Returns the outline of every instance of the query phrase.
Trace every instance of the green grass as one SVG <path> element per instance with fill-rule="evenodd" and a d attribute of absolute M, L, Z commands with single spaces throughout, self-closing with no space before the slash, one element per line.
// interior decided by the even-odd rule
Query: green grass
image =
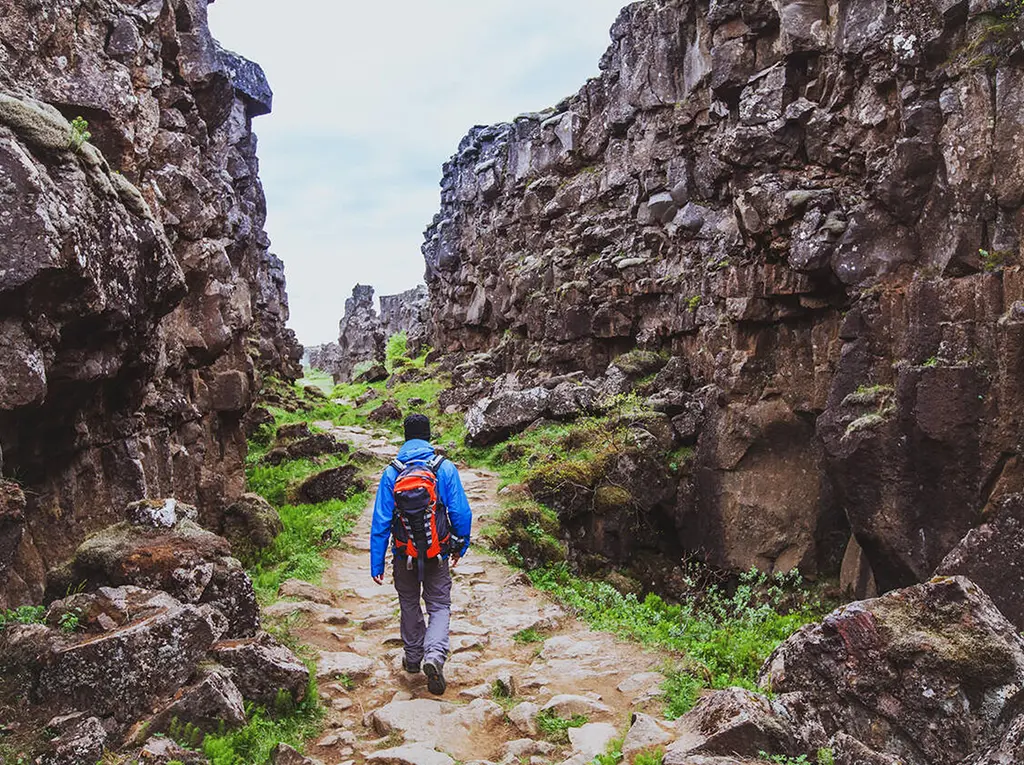
<path fill-rule="evenodd" d="M 285 529 L 275 540 L 272 546 L 262 552 L 248 569 L 261 604 L 271 603 L 275 598 L 280 584 L 287 579 L 294 578 L 318 584 L 328 565 L 322 550 L 340 543 L 342 537 L 349 533 L 369 499 L 365 491 L 345 500 L 332 500 L 317 504 L 286 505 L 278 507 Z M 334 531 L 328 544 L 321 543 L 326 530 Z"/>
<path fill-rule="evenodd" d="M 544 635 L 533 628 L 527 628 L 517 632 L 512 635 L 513 641 L 520 644 L 541 643 L 547 639 Z"/>
<path fill-rule="evenodd" d="M 568 606 L 593 627 L 645 644 L 669 649 L 681 655 L 682 665 L 668 673 L 665 687 L 667 716 L 674 719 L 690 709 L 703 689 L 735 686 L 756 689 L 757 674 L 771 651 L 803 625 L 821 618 L 829 609 L 803 588 L 798 574 L 773 577 L 754 571 L 744 574 L 735 592 L 730 595 L 717 586 L 708 587 L 699 602 L 693 600 L 677 605 L 667 603 L 657 595 L 649 594 L 642 600 L 631 594 L 624 595 L 606 583 L 574 577 L 563 564 L 529 572 L 532 583 Z M 799 605 L 788 609 L 786 604 L 795 599 Z"/>
<path fill-rule="evenodd" d="M 274 601 L 279 585 L 288 578 L 297 578 L 317 584 L 328 564 L 322 553 L 326 547 L 335 546 L 349 533 L 368 501 L 368 496 L 364 491 L 344 500 L 336 499 L 314 504 L 292 504 L 293 488 L 304 479 L 316 472 L 345 464 L 347 456 L 331 455 L 314 459 L 291 460 L 278 465 L 267 465 L 255 462 L 263 453 L 253 445 L 247 470 L 248 490 L 263 495 L 278 511 L 284 528 L 270 547 L 260 552 L 252 559 L 244 560 L 261 603 L 266 604 Z M 329 542 L 322 541 L 326 531 L 331 531 Z"/>
<path fill-rule="evenodd" d="M 664 751 L 660 747 L 651 751 L 638 753 L 633 761 L 633 765 L 662 765 L 664 756 Z"/>
<path fill-rule="evenodd" d="M 256 464 L 250 463 L 247 469 L 248 490 L 259 494 L 276 506 L 281 506 L 290 501 L 293 488 L 302 480 L 320 471 L 340 466 L 347 462 L 347 455 L 327 455 L 313 459 L 303 459 L 286 461 L 278 465 Z"/>
<path fill-rule="evenodd" d="M 301 388 L 307 386 L 318 388 L 325 394 L 330 394 L 334 386 L 333 377 L 328 373 L 318 369 L 303 367 L 304 376 L 295 383 Z"/>
<path fill-rule="evenodd" d="M 758 755 L 762 760 L 779 765 L 834 765 L 834 753 L 832 749 L 828 748 L 819 748 L 816 753 L 813 760 L 806 755 L 800 755 L 796 757 L 792 757 L 784 754 L 770 754 L 764 751 L 760 751 Z"/>
<path fill-rule="evenodd" d="M 564 744 L 569 743 L 568 730 L 572 728 L 581 727 L 589 722 L 585 715 L 575 715 L 570 718 L 563 718 L 552 710 L 542 710 L 536 717 L 537 726 L 547 739 L 553 743 Z"/>
<path fill-rule="evenodd" d="M 263 708 L 247 705 L 248 723 L 240 729 L 219 735 L 207 735 L 202 743 L 202 751 L 213 765 L 248 765 L 268 762 L 272 750 L 280 743 L 285 743 L 300 751 L 304 750 L 306 741 L 319 735 L 322 729 L 324 713 L 317 700 L 315 680 L 311 680 L 311 685 L 305 699 L 295 708 L 277 716 Z"/>
<path fill-rule="evenodd" d="M 392 335 L 387 340 L 385 351 L 385 368 L 390 372 L 395 371 L 396 363 L 400 366 L 410 363 L 407 354 L 407 333 L 403 331 Z"/>

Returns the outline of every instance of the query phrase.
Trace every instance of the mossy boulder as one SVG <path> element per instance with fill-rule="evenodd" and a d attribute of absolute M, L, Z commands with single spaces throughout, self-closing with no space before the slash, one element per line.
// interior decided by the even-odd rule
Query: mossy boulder
<path fill-rule="evenodd" d="M 639 349 L 635 349 L 616 357 L 611 364 L 622 372 L 626 377 L 632 380 L 638 380 L 656 374 L 668 363 L 668 358 L 658 353 Z"/>
<path fill-rule="evenodd" d="M 538 501 L 554 508 L 562 517 L 570 517 L 589 510 L 592 504 L 594 490 L 605 474 L 614 457 L 610 451 L 594 457 L 572 457 L 543 464 L 529 471 L 525 477 L 525 481 L 531 493 Z"/>
<path fill-rule="evenodd" d="M 964 577 L 936 577 L 928 582 L 890 593 L 877 599 L 856 602 L 832 612 L 819 624 L 803 629 L 780 646 L 767 661 L 759 679 L 762 686 L 770 688 L 783 705 L 793 698 L 790 710 L 797 730 L 824 725 L 824 738 L 842 732 L 871 751 L 917 763 L 958 763 L 973 752 L 978 742 L 998 741 L 1018 712 L 1019 689 L 1024 686 L 1024 639 L 979 587 Z"/>
<path fill-rule="evenodd" d="M 166 592 L 183 603 L 213 605 L 227 620 L 227 637 L 240 637 L 254 635 L 260 624 L 259 609 L 252 584 L 238 560 L 233 557 L 229 542 L 224 538 L 202 528 L 186 518 L 167 528 L 124 522 L 111 526 L 95 534 L 82 543 L 67 563 L 49 573 L 46 592 L 50 599 L 60 598 L 70 591 L 129 585 Z"/>
<path fill-rule="evenodd" d="M 565 551 L 556 537 L 560 529 L 557 517 L 537 505 L 529 504 L 517 504 L 507 509 L 499 519 L 499 527 L 492 537 L 492 547 L 518 564 L 528 569 L 536 568 L 565 560 Z"/>
<path fill-rule="evenodd" d="M 593 507 L 595 512 L 600 514 L 625 511 L 635 504 L 635 500 L 632 494 L 621 486 L 607 484 L 598 487 L 595 491 L 593 498 Z"/>
<path fill-rule="evenodd" d="M 223 516 L 222 534 L 229 542 L 235 556 L 243 560 L 249 560 L 260 551 L 271 546 L 277 535 L 283 531 L 283 524 L 276 509 L 260 495 L 248 492 L 227 508 Z"/>

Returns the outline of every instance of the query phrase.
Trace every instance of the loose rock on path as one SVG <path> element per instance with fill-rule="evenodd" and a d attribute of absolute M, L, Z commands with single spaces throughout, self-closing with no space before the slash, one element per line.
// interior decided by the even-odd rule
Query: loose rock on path
<path fill-rule="evenodd" d="M 449 765 L 455 762 L 586 764 L 614 738 L 625 733 L 633 710 L 657 704 L 664 657 L 586 627 L 533 587 L 522 574 L 475 547 L 453 572 L 451 655 L 445 667 L 449 690 L 440 698 L 428 692 L 424 675 L 403 672 L 397 596 L 389 580 L 379 587 L 370 579 L 368 554 L 372 499 L 343 547 L 331 551 L 321 593 L 304 601 L 276 604 L 271 610 L 282 614 L 294 610 L 304 615 L 296 636 L 319 652 L 318 670 L 320 692 L 328 709 L 328 728 L 309 753 L 328 765 L 355 763 Z M 459 468 L 474 514 L 474 536 L 498 512 L 498 477 L 487 471 Z M 362 429 L 316 423 L 334 435 L 387 461 L 395 456 L 397 446 Z M 552 744 L 538 728 L 536 718 L 545 709 L 565 718 L 584 714 L 589 724 L 573 730 L 570 743 Z M 528 628 L 542 635 L 543 642 L 519 643 L 512 636 Z"/>

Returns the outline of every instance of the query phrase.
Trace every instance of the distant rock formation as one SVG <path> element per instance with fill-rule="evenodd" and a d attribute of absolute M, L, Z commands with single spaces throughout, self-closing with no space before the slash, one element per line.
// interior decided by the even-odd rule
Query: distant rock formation
<path fill-rule="evenodd" d="M 374 287 L 357 284 L 353 289 L 352 296 L 346 300 L 344 316 L 339 323 L 338 358 L 334 367 L 328 371 L 333 375 L 336 382 L 346 382 L 352 380 L 353 369 L 362 364 L 385 361 L 385 337 L 380 320 L 374 307 Z"/>
<path fill-rule="evenodd" d="M 526 388 L 541 378 L 579 371 L 599 377 L 617 355 L 637 347 L 674 355 L 691 373 L 685 393 L 699 393 L 703 406 L 693 470 L 682 480 L 671 514 L 680 543 L 719 564 L 731 563 L 744 529 L 757 529 L 766 568 L 789 568 L 807 545 L 792 545 L 794 532 L 832 552 L 822 564 L 838 565 L 847 523 L 882 592 L 924 580 L 999 498 L 1024 486 L 1024 450 L 1015 425 L 1024 414 L 1024 377 L 1020 373 L 1024 317 L 1020 243 L 1024 210 L 1024 21 L 1004 3 L 955 0 L 832 2 L 824 0 L 648 1 L 626 6 L 615 23 L 599 76 L 552 109 L 470 131 L 444 169 L 441 206 L 423 245 L 432 304 L 430 340 L 436 349 L 464 355 L 492 377 L 518 371 Z M 841 527 L 821 521 L 839 515 Z"/>
<path fill-rule="evenodd" d="M 345 313 L 339 324 L 339 342 L 315 347 L 310 351 L 309 362 L 312 367 L 330 373 L 338 383 L 350 381 L 356 368 L 371 363 L 384 364 L 386 341 L 394 334 L 406 333 L 409 352 L 414 355 L 419 353 L 425 342 L 429 312 L 429 297 L 426 287 L 422 285 L 402 293 L 380 297 L 381 311 L 379 317 L 374 307 L 374 287 L 356 284 L 351 297 L 345 301 Z"/>
<path fill-rule="evenodd" d="M 294 378 L 301 351 L 285 324 L 287 309 L 282 262 L 268 252 L 264 198 L 258 175 L 252 118 L 271 109 L 271 93 L 260 67 L 218 47 L 207 26 L 206 0 L 164 0 L 135 4 L 0 0 L 0 177 L 4 198 L 0 226 L 0 441 L 3 475 L 17 478 L 24 495 L 13 511 L 0 510 L 0 577 L 0 608 L 41 600 L 47 570 L 67 558 L 87 534 L 113 521 L 112 510 L 143 497 L 172 495 L 197 506 L 204 523 L 216 524 L 221 509 L 243 492 L 246 444 L 241 422 L 264 374 Z"/>
<path fill-rule="evenodd" d="M 340 353 L 340 346 L 336 343 L 328 343 L 322 345 L 307 347 L 306 352 L 307 356 L 306 361 L 312 369 L 316 369 L 333 374 L 334 370 L 340 362 L 341 358 Z"/>

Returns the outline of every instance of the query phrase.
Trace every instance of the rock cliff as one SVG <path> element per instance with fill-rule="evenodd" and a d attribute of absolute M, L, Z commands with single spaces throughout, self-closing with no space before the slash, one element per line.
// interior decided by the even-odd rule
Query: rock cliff
<path fill-rule="evenodd" d="M 271 93 L 260 67 L 218 47 L 207 26 L 206 0 L 152 0 L 130 4 L 0 0 L 0 265 L 0 441 L 3 474 L 21 485 L 6 484 L 0 522 L 0 555 L 0 608 L 42 599 L 46 571 L 67 558 L 87 533 L 113 522 L 118 508 L 141 497 L 172 495 L 197 505 L 204 524 L 216 526 L 220 509 L 243 491 L 245 443 L 242 420 L 263 374 L 295 377 L 301 351 L 284 325 L 287 309 L 282 263 L 270 253 L 251 119 L 270 110 Z"/>
<path fill-rule="evenodd" d="M 720 564 L 786 567 L 803 562 L 817 535 L 818 560 L 835 565 L 845 523 L 853 530 L 847 561 L 869 563 L 882 591 L 923 580 L 992 504 L 1024 482 L 1017 423 L 1023 411 L 1020 367 L 1024 288 L 1018 259 L 1024 192 L 1024 64 L 1019 4 L 958 0 L 710 0 L 646 0 L 623 9 L 597 76 L 553 109 L 469 132 L 444 170 L 441 208 L 424 242 L 435 348 L 486 355 L 490 377 L 514 370 L 527 378 L 573 372 L 599 375 L 618 354 L 638 347 L 677 357 L 702 405 L 694 463 L 669 508 L 680 543 Z M 744 537 L 758 537 L 758 550 L 745 549 Z"/>

